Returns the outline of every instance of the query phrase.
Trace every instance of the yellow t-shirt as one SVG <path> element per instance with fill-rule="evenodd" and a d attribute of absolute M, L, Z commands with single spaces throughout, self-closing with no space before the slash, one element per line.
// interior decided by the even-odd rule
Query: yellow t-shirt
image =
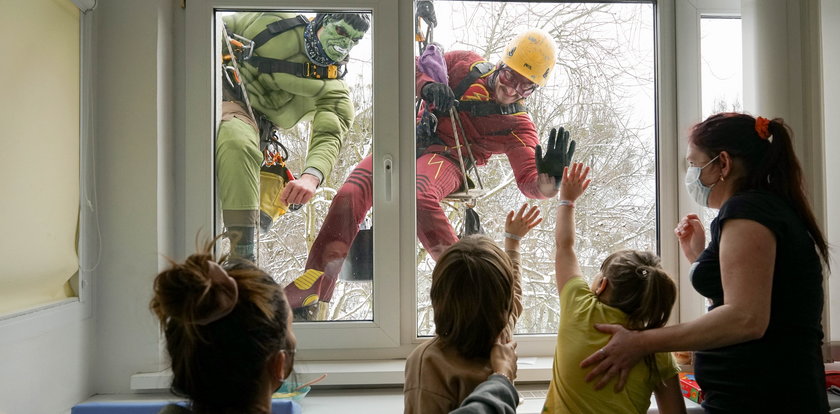
<path fill-rule="evenodd" d="M 560 293 L 560 319 L 557 344 L 553 364 L 553 373 L 543 413 L 568 413 L 572 414 L 605 413 L 615 414 L 626 413 L 646 413 L 650 404 L 650 397 L 658 381 L 677 375 L 679 368 L 670 353 L 656 354 L 656 364 L 659 375 L 657 380 L 651 381 L 647 364 L 641 362 L 631 369 L 626 386 L 619 394 L 613 391 L 614 380 L 600 390 L 595 390 L 592 383 L 585 382 L 584 378 L 589 369 L 580 368 L 578 363 L 608 343 L 610 336 L 593 328 L 595 323 L 625 324 L 628 316 L 620 310 L 600 302 L 581 277 L 577 277 L 568 281 Z"/>

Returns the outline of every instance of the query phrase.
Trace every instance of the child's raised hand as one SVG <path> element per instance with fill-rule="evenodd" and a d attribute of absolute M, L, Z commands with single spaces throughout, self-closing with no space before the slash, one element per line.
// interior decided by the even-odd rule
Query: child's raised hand
<path fill-rule="evenodd" d="M 592 180 L 587 178 L 591 168 L 587 166 L 586 167 L 581 163 L 573 163 L 572 165 L 564 169 L 560 190 L 560 198 L 563 200 L 575 201 L 587 188 Z"/>
<path fill-rule="evenodd" d="M 512 210 L 507 214 L 505 226 L 505 232 L 517 236 L 521 238 L 526 235 L 529 231 L 541 222 L 540 211 L 536 205 L 529 208 L 527 202 L 521 206 L 517 213 Z"/>

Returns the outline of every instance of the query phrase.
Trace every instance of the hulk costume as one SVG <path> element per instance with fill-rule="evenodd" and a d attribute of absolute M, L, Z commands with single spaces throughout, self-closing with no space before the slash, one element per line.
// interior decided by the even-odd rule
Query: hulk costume
<path fill-rule="evenodd" d="M 331 171 L 340 151 L 343 137 L 352 125 L 354 109 L 346 84 L 340 79 L 305 77 L 285 72 L 263 73 L 247 59 L 239 59 L 240 72 L 255 117 L 263 116 L 279 128 L 288 129 L 305 120 L 312 120 L 311 133 L 302 178 L 290 186 L 297 186 L 304 181 L 319 184 Z M 222 119 L 218 128 L 216 146 L 216 164 L 224 224 L 228 230 L 241 235 L 232 238 L 231 256 L 253 260 L 256 240 L 255 234 L 260 218 L 260 169 L 263 158 L 257 121 L 251 119 L 244 104 L 232 100 L 224 102 Z M 363 29 L 334 16 L 349 16 L 345 14 L 319 14 L 313 22 L 301 24 L 281 32 L 258 46 L 253 52 L 253 56 L 321 67 L 343 67 L 351 48 L 357 44 L 369 26 L 366 15 L 357 15 Z M 270 24 L 286 19 L 294 19 L 296 15 L 288 13 L 247 12 L 229 15 L 222 18 L 228 32 L 250 39 L 256 38 Z M 314 193 L 314 185 L 289 197 L 284 191 L 283 201 L 294 199 L 295 204 L 308 201 Z"/>

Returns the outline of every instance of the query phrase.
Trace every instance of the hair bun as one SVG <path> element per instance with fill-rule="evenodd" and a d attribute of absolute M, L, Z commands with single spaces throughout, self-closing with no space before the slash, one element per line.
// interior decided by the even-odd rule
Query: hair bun
<path fill-rule="evenodd" d="M 205 325 L 217 321 L 232 312 L 235 307 L 238 300 L 238 287 L 236 282 L 217 262 L 210 260 L 206 260 L 207 274 L 210 284 L 205 294 L 200 298 L 196 308 L 196 312 L 193 323 L 200 325 Z"/>

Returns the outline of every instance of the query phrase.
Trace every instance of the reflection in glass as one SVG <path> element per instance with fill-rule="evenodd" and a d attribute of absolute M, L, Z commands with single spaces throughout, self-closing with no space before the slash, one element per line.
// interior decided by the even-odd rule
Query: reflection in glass
<path fill-rule="evenodd" d="M 274 11 L 270 12 L 246 12 L 220 11 L 217 16 L 221 62 L 218 88 L 223 99 L 216 141 L 217 192 L 222 219 L 230 237 L 225 241 L 232 257 L 253 259 L 285 287 L 297 320 L 372 320 L 372 263 L 370 230 L 364 230 L 354 246 L 353 238 L 360 227 L 369 229 L 372 219 L 369 206 L 356 209 L 354 217 L 336 216 L 327 212 L 348 210 L 340 190 L 361 160 L 370 159 L 372 136 L 372 13 Z M 332 226 L 322 231 L 324 220 L 331 217 Z M 348 253 L 353 253 L 350 260 L 343 260 Z"/>
<path fill-rule="evenodd" d="M 521 103 L 526 105 L 529 119 L 521 122 L 533 122 L 539 141 L 545 146 L 550 128 L 564 126 L 579 145 L 574 160 L 592 165 L 594 172 L 592 187 L 578 202 L 579 257 L 584 275 L 591 278 L 608 253 L 624 248 L 656 251 L 656 188 L 653 8 L 652 4 L 578 3 L 434 2 L 438 25 L 433 29 L 433 38 L 446 52 L 462 50 L 475 52 L 494 65 L 502 60 L 504 48 L 514 37 L 530 28 L 541 28 L 549 32 L 558 46 L 556 62 L 548 79 Z M 466 136 L 473 152 L 494 153 L 486 161 L 479 156 L 478 174 L 468 173 L 476 186 L 485 190 L 477 194 L 463 194 L 459 197 L 446 197 L 441 203 L 444 214 L 456 235 L 468 233 L 477 212 L 483 231 L 501 244 L 505 214 L 527 201 L 542 207 L 544 221 L 522 241 L 522 279 L 524 311 L 517 324 L 517 333 L 555 333 L 559 322 L 558 294 L 554 280 L 554 261 L 553 236 L 555 199 L 533 200 L 526 198 L 527 188 L 522 188 L 523 176 L 533 170 L 533 152 L 526 158 L 514 150 L 505 150 L 510 142 L 520 142 L 510 126 L 488 131 L 488 124 L 477 120 L 482 137 Z M 434 321 L 429 295 L 435 253 L 417 243 L 417 333 L 422 336 L 434 334 Z M 418 175 L 418 211 L 427 201 Z M 429 155 L 427 160 L 419 158 L 417 171 L 438 162 Z M 442 229 L 423 229 L 422 217 L 418 216 L 418 234 Z M 472 98 L 481 97 L 481 88 L 475 88 Z M 461 170 L 457 162 L 442 165 Z M 462 171 L 453 174 L 462 185 Z M 441 124 L 450 122 L 449 118 L 441 118 Z"/>

